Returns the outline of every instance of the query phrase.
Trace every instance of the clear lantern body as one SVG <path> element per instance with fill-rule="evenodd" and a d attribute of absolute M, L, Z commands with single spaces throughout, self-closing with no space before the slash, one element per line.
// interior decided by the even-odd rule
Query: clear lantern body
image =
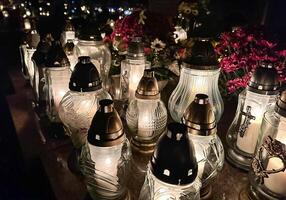
<path fill-rule="evenodd" d="M 65 67 L 54 67 L 46 68 L 45 73 L 45 82 L 47 90 L 46 97 L 46 103 L 47 101 L 46 107 L 46 111 L 49 118 L 51 122 L 59 122 L 60 120 L 58 116 L 58 111 L 60 102 L 62 98 L 66 93 L 69 89 L 69 84 L 71 73 L 69 66 Z"/>
<path fill-rule="evenodd" d="M 70 30 L 62 32 L 61 37 L 61 41 L 62 45 L 65 45 L 66 44 L 68 40 L 73 40 L 71 41 L 75 40 L 75 31 Z"/>
<path fill-rule="evenodd" d="M 99 106 L 99 101 L 103 99 L 111 99 L 110 94 L 103 89 L 100 89 L 95 91 L 87 92 L 68 91 L 64 96 L 61 101 L 59 107 L 59 116 L 61 120 L 65 126 L 67 134 L 70 135 L 73 145 L 77 148 L 81 147 L 84 143 L 86 139 L 88 130 L 90 126 L 92 120 Z"/>
<path fill-rule="evenodd" d="M 32 87 L 34 86 L 34 82 L 35 68 L 35 63 L 33 59 L 32 58 L 33 55 L 36 50 L 37 49 L 31 48 L 26 48 L 26 54 L 24 50 L 25 66 L 27 67 L 26 71 L 28 72 L 28 76 L 30 81 L 30 83 Z"/>
<path fill-rule="evenodd" d="M 150 171 L 150 167 L 148 167 L 144 185 L 143 186 L 140 193 L 139 200 L 179 200 L 186 199 L 199 200 L 200 198 L 200 193 L 201 183 L 199 178 L 196 178 L 195 181 L 189 184 L 183 185 L 176 185 L 170 184 L 163 182 L 157 178 L 153 175 L 151 169 Z"/>
<path fill-rule="evenodd" d="M 19 46 L 19 50 L 21 62 L 21 68 L 22 72 L 26 79 L 29 79 L 28 71 L 27 67 L 28 61 L 28 51 L 27 53 L 28 45 L 25 43 L 24 43 Z"/>
<path fill-rule="evenodd" d="M 266 199 L 275 200 L 286 199 L 286 132 L 286 118 L 278 113 L 271 107 L 265 114 L 262 122 L 261 129 L 258 142 L 256 149 L 256 155 L 252 163 L 252 169 L 250 172 L 250 195 L 256 197 L 253 199 Z"/>
<path fill-rule="evenodd" d="M 192 142 L 194 146 L 195 153 L 198 164 L 198 175 L 200 178 L 202 182 L 203 187 L 207 185 L 212 182 L 217 175 L 217 173 L 222 169 L 224 162 L 224 151 L 222 143 L 219 137 L 215 134 L 210 135 L 206 136 L 197 135 L 189 134 L 189 137 Z"/>
<path fill-rule="evenodd" d="M 159 136 L 163 133 L 166 127 L 167 121 L 167 111 L 163 102 L 159 99 L 140 99 L 136 97 L 129 103 L 126 115 L 126 119 L 128 127 L 132 137 L 132 141 L 139 144 L 155 145 Z"/>
<path fill-rule="evenodd" d="M 111 63 L 111 54 L 108 48 L 104 43 L 103 41 L 87 40 L 83 40 L 79 39 L 77 44 L 76 47 L 76 53 L 77 57 L 84 56 L 89 56 L 91 60 L 91 61 L 96 67 L 100 75 L 103 85 L 105 89 L 108 85 L 108 77 L 110 69 Z"/>
<path fill-rule="evenodd" d="M 227 133 L 226 139 L 228 147 L 227 156 L 237 167 L 247 170 L 249 170 L 251 163 L 251 161 L 255 153 L 255 150 L 258 139 L 263 116 L 264 112 L 272 105 L 274 104 L 277 98 L 277 95 L 273 95 L 259 94 L 246 89 L 239 94 L 237 110 L 236 111 L 235 117 Z"/>
<path fill-rule="evenodd" d="M 168 103 L 168 107 L 170 111 L 171 116 L 176 122 L 180 122 L 183 115 L 185 111 L 189 105 L 194 99 L 196 94 L 201 93 L 207 94 L 209 96 L 209 100 L 214 109 L 215 116 L 217 121 L 220 119 L 224 109 L 223 101 L 219 91 L 218 84 L 218 80 L 220 73 L 220 69 L 206 70 L 191 69 L 183 64 L 180 74 L 180 78 L 178 84 L 174 90 L 171 95 Z"/>
<path fill-rule="evenodd" d="M 131 154 L 128 140 L 125 138 L 121 143 L 114 146 L 104 147 L 97 146 L 90 144 L 87 140 L 82 149 L 80 161 L 81 170 L 85 177 L 85 180 L 87 185 L 87 189 L 90 195 L 94 200 L 101 199 L 112 200 L 123 199 L 129 199 L 128 191 L 126 185 L 128 171 L 127 171 L 130 158 Z"/>
<path fill-rule="evenodd" d="M 146 61 L 144 56 L 136 58 L 136 55 L 135 58 L 128 58 L 122 61 L 121 64 L 121 76 L 120 80 L 121 92 L 121 98 L 124 99 L 128 99 L 130 100 L 135 98 L 135 92 L 140 81 L 144 74 L 144 70 L 148 68 L 150 68 L 151 63 L 147 61 Z"/>

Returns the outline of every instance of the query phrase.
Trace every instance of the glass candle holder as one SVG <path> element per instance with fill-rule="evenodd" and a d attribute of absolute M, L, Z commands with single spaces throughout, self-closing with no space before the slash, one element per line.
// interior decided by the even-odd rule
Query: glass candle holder
<path fill-rule="evenodd" d="M 211 185 L 218 173 L 222 169 L 224 162 L 224 151 L 222 143 L 220 139 L 216 134 L 217 130 L 216 122 L 215 117 L 213 110 L 213 106 L 209 103 L 209 97 L 205 94 L 197 94 L 194 100 L 186 110 L 182 119 L 183 123 L 188 127 L 187 131 L 188 131 L 189 138 L 192 142 L 194 146 L 194 150 L 196 154 L 196 158 L 198 163 L 198 175 L 201 179 L 202 183 L 201 197 L 210 195 Z"/>
<path fill-rule="evenodd" d="M 154 148 L 159 137 L 164 131 L 167 123 L 167 111 L 164 104 L 160 99 L 160 94 L 157 81 L 154 76 L 154 72 L 150 70 L 145 70 L 144 76 L 141 79 L 137 88 L 135 95 L 135 99 L 131 100 L 128 106 L 126 114 L 126 119 L 128 127 L 132 137 L 131 142 L 132 145 L 141 152 L 145 152 L 148 153 L 153 152 Z"/>
<path fill-rule="evenodd" d="M 135 92 L 139 83 L 139 82 L 142 77 L 144 73 L 145 68 L 150 68 L 150 62 L 147 62 L 145 58 L 143 45 L 140 38 L 135 38 L 129 43 L 126 59 L 121 62 L 121 78 L 120 82 L 121 86 L 121 98 L 124 99 L 128 99 L 129 101 L 135 97 Z"/>
<path fill-rule="evenodd" d="M 70 20 L 67 20 L 65 25 L 64 30 L 61 35 L 61 42 L 63 46 L 67 43 L 68 40 L 72 40 L 72 42 L 75 38 L 75 31 L 74 27 L 71 22 Z"/>
<path fill-rule="evenodd" d="M 214 109 L 215 116 L 217 121 L 219 121 L 224 109 L 223 101 L 219 91 L 218 84 L 218 80 L 220 73 L 220 69 L 218 66 L 217 59 L 212 45 L 208 39 L 203 39 L 201 38 L 196 40 L 191 49 L 191 56 L 186 58 L 186 59 L 182 65 L 179 82 L 177 86 L 172 93 L 169 100 L 168 106 L 171 116 L 175 121 L 180 122 L 183 115 L 185 111 L 189 105 L 194 99 L 197 93 L 203 93 L 209 95 L 209 100 Z"/>
<path fill-rule="evenodd" d="M 60 64 L 55 64 L 52 68 L 52 66 L 46 68 L 45 73 L 45 82 L 47 90 L 46 97 L 46 103 L 47 101 L 46 107 L 46 111 L 49 118 L 51 122 L 60 122 L 60 120 L 58 116 L 58 112 L 59 104 L 62 98 L 66 93 L 69 89 L 69 82 L 71 74 L 70 65 L 68 59 L 63 59 Z"/>
<path fill-rule="evenodd" d="M 130 199 L 129 194 L 126 186 L 127 168 L 131 154 L 128 141 L 124 134 L 123 127 L 120 117 L 113 105 L 113 100 L 104 99 L 99 102 L 100 106 L 93 119 L 88 134 L 86 144 L 83 146 L 80 161 L 81 170 L 84 175 L 88 191 L 93 200 L 104 199 L 108 199 L 112 200 L 121 199 Z"/>
<path fill-rule="evenodd" d="M 77 44 L 76 47 L 76 53 L 77 57 L 82 56 L 89 56 L 91 60 L 91 61 L 96 67 L 100 75 L 103 85 L 104 89 L 108 87 L 108 77 L 110 69 L 111 63 L 111 54 L 108 48 L 104 43 L 99 32 L 97 32 L 93 34 L 80 34 L 78 39 L 79 39 Z"/>
<path fill-rule="evenodd" d="M 262 122 L 261 129 L 259 137 L 259 141 L 257 145 L 256 151 L 256 155 L 252 162 L 252 168 L 250 171 L 250 185 L 249 192 L 247 195 L 249 199 L 257 200 L 262 199 L 266 199 L 277 200 L 286 199 L 286 130 L 286 90 L 281 95 L 275 106 L 270 108 L 265 114 Z"/>
<path fill-rule="evenodd" d="M 21 70 L 25 78 L 25 79 L 29 79 L 28 68 L 27 66 L 28 62 L 28 54 L 27 50 L 28 48 L 28 44 L 24 41 L 19 47 L 20 58 L 21 64 Z"/>
<path fill-rule="evenodd" d="M 70 64 L 70 69 L 73 71 L 74 68 L 77 63 L 78 58 L 75 51 L 75 46 L 73 42 L 73 40 L 69 39 L 68 39 L 66 43 L 63 48 L 64 48 L 64 50 L 69 60 Z"/>
<path fill-rule="evenodd" d="M 91 62 L 90 57 L 79 57 L 79 61 L 72 73 L 71 78 L 69 83 L 69 87 L 70 91 L 67 92 L 62 99 L 59 106 L 59 116 L 64 125 L 66 129 L 67 134 L 71 136 L 71 139 L 75 148 L 80 148 L 84 143 L 86 139 L 87 135 L 87 131 L 90 126 L 93 117 L 98 108 L 100 100 L 105 99 L 111 99 L 109 93 L 102 89 L 101 81 L 98 72 L 96 68 Z"/>
<path fill-rule="evenodd" d="M 46 34 L 45 36 L 41 38 L 41 40 L 38 45 L 36 51 L 31 51 L 32 56 L 31 63 L 31 71 L 33 72 L 32 85 L 35 96 L 35 98 L 37 102 L 37 104 L 42 106 L 43 102 L 45 102 L 45 97 L 42 90 L 44 86 L 44 70 L 47 58 L 47 55 L 50 50 L 52 44 L 53 38 L 52 40 L 51 34 Z"/>
<path fill-rule="evenodd" d="M 183 124 L 175 123 L 168 124 L 168 131 L 163 135 L 162 135 L 158 141 L 157 146 L 151 159 L 147 172 L 144 185 L 141 190 L 139 200 L 152 200 L 171 199 L 175 200 L 184 199 L 190 199 L 199 200 L 200 196 L 199 192 L 201 184 L 200 180 L 197 176 L 198 170 L 198 166 L 192 142 L 188 138 L 186 128 Z"/>
<path fill-rule="evenodd" d="M 234 119 L 228 130 L 226 138 L 228 150 L 227 151 L 227 157 L 229 161 L 237 167 L 246 170 L 250 169 L 252 159 L 253 159 L 258 138 L 261 124 L 264 112 L 272 105 L 276 102 L 277 95 L 279 92 L 279 87 L 278 76 L 275 68 L 274 68 L 269 65 L 263 64 L 257 68 L 252 77 L 247 87 L 244 91 L 240 93 L 239 98 L 236 114 Z"/>

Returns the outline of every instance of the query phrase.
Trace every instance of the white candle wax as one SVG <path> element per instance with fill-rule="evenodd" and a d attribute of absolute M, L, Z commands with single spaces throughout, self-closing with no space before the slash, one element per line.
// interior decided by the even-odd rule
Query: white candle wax
<path fill-rule="evenodd" d="M 264 178 L 264 184 L 268 189 L 277 194 L 279 194 L 285 196 L 286 196 L 286 171 L 282 172 L 276 173 L 273 174 L 270 174 L 268 178 Z M 284 144 L 286 144 L 286 122 L 282 121 L 279 123 L 278 130 L 278 131 L 275 139 L 283 143 Z M 274 158 L 270 158 L 268 163 L 267 166 L 267 170 L 278 169 L 283 168 L 283 164 L 282 160 L 276 157 L 272 157 Z"/>

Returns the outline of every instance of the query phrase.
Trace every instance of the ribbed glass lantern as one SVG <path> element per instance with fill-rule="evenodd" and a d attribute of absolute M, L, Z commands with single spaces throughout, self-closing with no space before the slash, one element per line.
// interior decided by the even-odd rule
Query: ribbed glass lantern
<path fill-rule="evenodd" d="M 226 138 L 228 148 L 227 153 L 227 157 L 229 161 L 239 168 L 246 170 L 250 169 L 251 162 L 255 154 L 255 149 L 258 139 L 261 124 L 264 112 L 272 105 L 275 103 L 277 96 L 279 92 L 279 85 L 277 71 L 271 64 L 263 63 L 256 70 L 253 74 L 249 83 L 246 89 L 239 94 L 238 104 L 237 109 L 234 120 L 229 128 Z"/>
<path fill-rule="evenodd" d="M 131 153 L 130 152 L 129 143 L 124 133 L 123 126 L 119 115 L 115 109 L 112 100 L 104 99 L 99 102 L 100 106 L 93 119 L 89 129 L 86 144 L 83 146 L 80 160 L 81 166 L 81 170 L 84 175 L 88 191 L 93 200 L 97 200 L 101 199 L 116 200 L 121 200 L 130 199 L 126 185 L 127 171 Z"/>
<path fill-rule="evenodd" d="M 121 98 L 123 99 L 127 99 L 129 100 L 134 99 L 136 90 L 140 80 L 142 77 L 144 73 L 145 68 L 149 68 L 150 67 L 150 63 L 146 61 L 146 58 L 145 58 L 143 45 L 141 41 L 141 38 L 134 38 L 129 44 L 126 59 L 121 62 L 121 77 L 120 81 L 121 89 Z"/>
<path fill-rule="evenodd" d="M 81 33 L 78 38 L 78 42 L 76 46 L 76 53 L 77 57 L 82 56 L 89 56 L 91 60 L 92 63 L 96 66 L 101 78 L 103 85 L 104 89 L 108 87 L 108 77 L 111 64 L 111 54 L 108 48 L 104 43 L 102 39 L 101 35 L 99 31 L 89 31 L 85 30 L 87 31 Z"/>
<path fill-rule="evenodd" d="M 188 138 L 186 127 L 182 124 L 176 123 L 172 123 L 168 125 L 168 130 L 159 139 L 155 150 L 150 162 L 147 172 L 144 185 L 141 190 L 139 200 L 178 200 L 185 199 L 200 200 L 200 188 L 201 184 L 200 180 L 197 176 L 198 170 L 198 166 L 192 142 Z"/>
<path fill-rule="evenodd" d="M 270 108 L 264 115 L 259 136 L 259 140 L 256 149 L 256 155 L 252 162 L 252 168 L 250 171 L 250 187 L 247 192 L 243 191 L 240 196 L 244 199 L 258 200 L 262 199 L 279 200 L 286 199 L 286 130 L 286 91 L 284 91 L 276 103 L 276 105 Z"/>
<path fill-rule="evenodd" d="M 90 57 L 82 56 L 84 57 L 79 57 L 79 61 L 72 73 L 69 84 L 69 91 L 65 94 L 60 103 L 59 108 L 59 116 L 64 125 L 66 129 L 67 134 L 71 136 L 71 140 L 76 148 L 80 148 L 84 144 L 87 135 L 87 131 L 90 126 L 93 117 L 97 110 L 99 105 L 99 101 L 103 99 L 111 99 L 111 95 L 102 88 L 100 77 L 98 72 L 95 66 L 91 62 Z"/>
<path fill-rule="evenodd" d="M 182 119 L 183 123 L 187 126 L 188 135 L 194 146 L 194 150 L 196 154 L 196 158 L 198 163 L 198 175 L 201 179 L 202 183 L 201 197 L 210 195 L 211 185 L 218 173 L 222 169 L 224 162 L 224 151 L 222 143 L 220 139 L 217 135 L 217 129 L 215 116 L 213 110 L 213 106 L 210 104 L 208 96 L 205 94 L 197 94 L 194 100 L 186 110 Z"/>
<path fill-rule="evenodd" d="M 135 148 L 142 152 L 147 152 L 145 153 L 153 152 L 154 148 L 159 137 L 165 130 L 167 122 L 167 111 L 164 104 L 160 99 L 160 94 L 157 81 L 154 76 L 154 72 L 150 70 L 145 70 L 144 76 L 141 79 L 138 86 L 135 94 L 135 98 L 129 103 L 126 115 L 126 119 L 128 127 L 132 137 L 131 142 Z"/>
<path fill-rule="evenodd" d="M 68 40 L 70 40 L 74 41 L 75 39 L 75 29 L 70 20 L 67 20 L 65 25 L 64 28 L 64 29 L 61 35 L 61 42 L 63 46 L 67 43 Z"/>
<path fill-rule="evenodd" d="M 213 105 L 214 109 L 215 116 L 217 121 L 219 121 L 224 109 L 223 101 L 219 91 L 218 84 L 218 79 L 220 74 L 220 70 L 213 46 L 208 38 L 195 38 L 194 44 L 190 50 L 190 56 L 186 58 L 182 65 L 179 82 L 177 86 L 172 93 L 169 100 L 168 107 L 173 120 L 180 122 L 183 115 L 190 103 L 194 100 L 197 93 L 203 93 L 208 95 L 210 104 Z"/>

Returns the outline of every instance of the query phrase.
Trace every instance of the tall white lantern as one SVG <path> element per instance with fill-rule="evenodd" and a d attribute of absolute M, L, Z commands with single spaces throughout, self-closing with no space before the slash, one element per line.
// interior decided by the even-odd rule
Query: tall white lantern
<path fill-rule="evenodd" d="M 237 109 L 235 117 L 227 133 L 226 139 L 228 148 L 227 153 L 227 159 L 237 167 L 246 170 L 250 170 L 251 162 L 255 154 L 255 150 L 259 136 L 260 128 L 264 113 L 269 107 L 275 103 L 279 89 L 278 75 L 276 69 L 270 64 L 262 63 L 256 70 L 253 74 L 249 83 L 246 89 L 240 93 L 238 101 Z"/>

